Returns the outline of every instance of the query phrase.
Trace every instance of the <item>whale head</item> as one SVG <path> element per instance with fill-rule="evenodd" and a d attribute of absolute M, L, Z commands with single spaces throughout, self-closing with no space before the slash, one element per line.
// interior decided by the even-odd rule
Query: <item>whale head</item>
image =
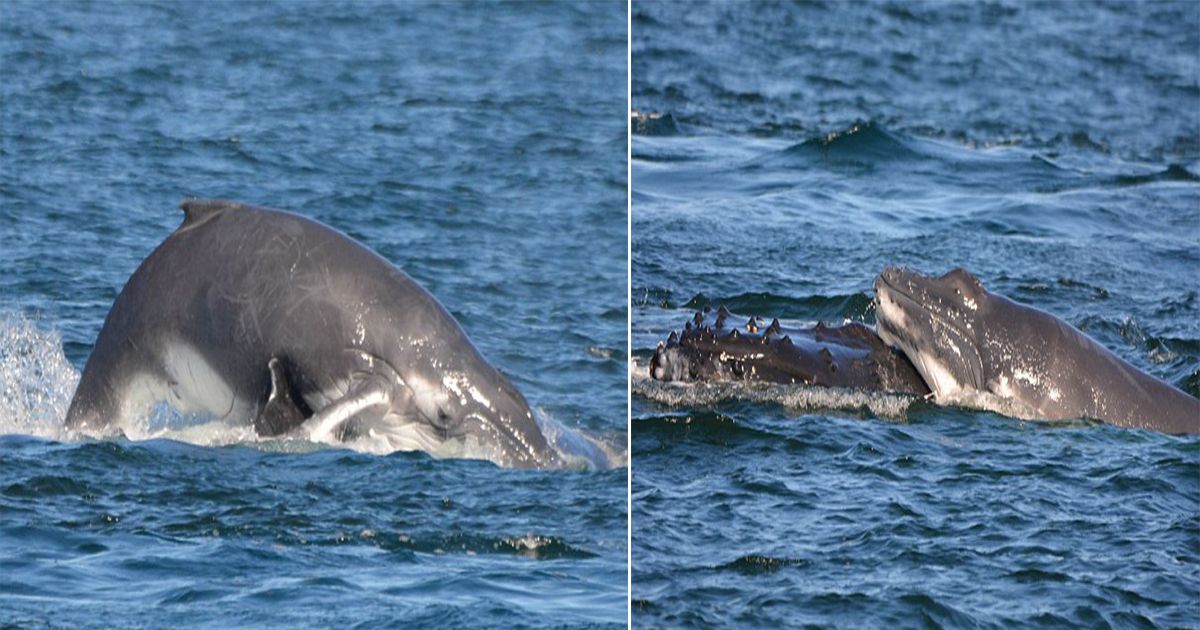
<path fill-rule="evenodd" d="M 460 444 L 474 454 L 467 456 L 489 459 L 501 466 L 519 468 L 542 468 L 559 466 L 558 453 L 547 440 L 538 419 L 524 396 L 508 377 L 486 360 L 453 319 L 447 315 L 429 320 L 416 326 L 401 326 L 393 333 L 391 350 L 385 354 L 387 361 L 396 371 L 411 397 L 397 405 L 415 411 L 421 424 L 428 428 L 439 440 Z"/>
<path fill-rule="evenodd" d="M 886 268 L 878 275 L 874 284 L 878 334 L 885 343 L 899 347 L 910 359 L 937 399 L 941 400 L 964 391 L 985 389 L 987 377 L 980 351 L 983 332 L 980 322 L 988 307 L 988 294 L 976 276 L 960 268 L 939 277 L 927 277 L 903 268 Z"/>
<path fill-rule="evenodd" d="M 486 363 L 482 363 L 471 370 L 448 370 L 440 374 L 440 382 L 434 387 L 435 407 L 431 408 L 418 394 L 417 405 L 432 425 L 446 427 L 451 435 L 472 437 L 481 443 L 497 445 L 496 453 L 490 458 L 506 467 L 529 468 L 555 465 L 556 455 L 549 445 L 529 404 L 521 393 L 504 374 Z"/>

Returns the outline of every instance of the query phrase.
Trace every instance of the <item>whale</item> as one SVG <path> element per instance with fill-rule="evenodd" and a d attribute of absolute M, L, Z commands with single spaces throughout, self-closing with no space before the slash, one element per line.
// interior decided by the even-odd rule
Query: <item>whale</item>
<path fill-rule="evenodd" d="M 758 317 L 734 315 L 723 304 L 715 310 L 707 306 L 692 317 L 679 332 L 671 331 L 665 342 L 660 342 L 650 359 L 649 376 L 660 381 L 686 382 L 699 381 L 712 382 L 735 381 L 795 384 L 926 395 L 930 391 L 908 358 L 887 345 L 866 325 L 854 322 L 839 326 L 829 326 L 822 322 L 803 328 L 782 326 L 777 317 L 768 324 Z"/>
<path fill-rule="evenodd" d="M 182 413 L 208 416 L 225 422 L 249 424 L 260 437 L 297 436 L 332 443 L 363 435 L 383 435 L 395 450 L 422 450 L 437 456 L 488 459 L 505 468 L 545 468 L 563 466 L 563 456 L 550 442 L 528 402 L 508 378 L 488 362 L 440 302 L 402 270 L 339 231 L 299 214 L 219 199 L 190 199 L 181 204 L 185 219 L 138 267 L 114 302 L 87 361 L 64 422 L 69 429 L 91 433 L 112 433 L 164 403 Z"/>
<path fill-rule="evenodd" d="M 1147 429 L 1172 434 L 1200 434 L 1200 400 L 1142 371 L 1054 315 L 988 291 L 976 276 L 959 267 L 939 277 L 925 276 L 904 268 L 888 267 L 875 278 L 876 331 L 883 341 L 900 349 L 916 367 L 939 404 L 992 407 L 1010 415 L 1042 420 L 1090 419 L 1123 427 Z"/>

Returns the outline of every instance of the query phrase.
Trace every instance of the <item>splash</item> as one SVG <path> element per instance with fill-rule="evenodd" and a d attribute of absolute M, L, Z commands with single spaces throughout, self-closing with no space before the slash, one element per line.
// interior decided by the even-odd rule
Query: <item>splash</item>
<path fill-rule="evenodd" d="M 15 434 L 30 435 L 60 441 L 69 437 L 62 423 L 81 375 L 66 358 L 60 335 L 54 327 L 44 328 L 38 319 L 16 314 L 0 314 L 0 434 Z"/>
<path fill-rule="evenodd" d="M 904 421 L 908 408 L 920 398 L 911 395 L 881 392 L 868 392 L 855 389 L 812 386 L 738 382 L 660 382 L 649 377 L 648 366 L 631 360 L 630 367 L 633 392 L 645 398 L 674 407 L 707 406 L 730 401 L 743 401 L 759 403 L 775 403 L 791 409 L 806 411 L 829 410 L 856 412 L 867 409 L 876 417 Z"/>
<path fill-rule="evenodd" d="M 616 438 L 605 439 L 591 434 L 581 429 L 570 428 L 560 422 L 544 409 L 539 407 L 535 411 L 535 416 L 544 436 L 565 463 L 565 468 L 579 470 L 589 470 L 606 469 L 626 466 L 628 461 L 625 445 L 615 442 Z"/>

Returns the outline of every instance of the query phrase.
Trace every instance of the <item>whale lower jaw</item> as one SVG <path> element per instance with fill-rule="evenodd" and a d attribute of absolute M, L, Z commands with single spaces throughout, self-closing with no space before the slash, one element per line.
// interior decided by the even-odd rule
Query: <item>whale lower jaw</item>
<path fill-rule="evenodd" d="M 941 404 L 948 404 L 961 398 L 966 390 L 945 364 L 935 358 L 933 353 L 922 351 L 909 341 L 912 335 L 909 329 L 909 317 L 899 302 L 899 293 L 885 284 L 877 282 L 875 287 L 876 325 L 876 333 L 885 344 L 898 348 L 909 358 L 929 388 L 935 400 Z"/>
<path fill-rule="evenodd" d="M 342 434 L 318 434 L 319 428 L 306 423 L 297 429 L 289 438 L 342 447 L 348 447 L 358 451 L 383 455 L 399 451 L 423 451 L 437 459 L 450 458 L 484 459 L 493 460 L 498 456 L 496 448 L 486 448 L 470 436 L 462 438 L 445 437 L 423 422 L 404 415 L 388 413 L 381 417 L 359 422 L 351 421 L 352 431 Z"/>
<path fill-rule="evenodd" d="M 884 343 L 898 348 L 912 359 L 912 363 L 929 387 L 934 401 L 940 405 L 986 410 L 1025 420 L 1041 420 L 1048 419 L 1045 414 L 1025 403 L 1007 391 L 995 391 L 983 390 L 965 386 L 940 362 L 935 359 L 930 353 L 918 351 L 892 331 L 885 317 L 877 318 L 877 332 Z"/>
<path fill-rule="evenodd" d="M 179 380 L 141 372 L 132 378 L 122 397 L 118 416 L 96 426 L 81 425 L 77 430 L 95 437 L 122 435 L 135 439 L 162 437 L 190 442 L 228 441 L 216 436 L 222 432 L 234 441 L 300 440 L 336 446 L 347 446 L 361 451 L 383 454 L 399 451 L 424 451 L 436 458 L 494 459 L 498 456 L 497 449 L 487 447 L 470 437 L 462 438 L 446 437 L 420 418 L 418 411 L 404 412 L 366 413 L 340 420 L 334 426 L 321 426 L 309 420 L 284 436 L 260 437 L 253 430 L 253 420 L 258 406 L 233 394 L 233 389 L 199 361 L 188 361 L 197 382 L 206 387 L 182 386 Z M 319 393 L 313 398 L 334 399 L 340 394 L 332 391 Z M 176 357 L 189 356 L 181 351 Z"/>
<path fill-rule="evenodd" d="M 941 405 L 985 410 L 1025 420 L 1043 420 L 1048 419 L 1046 414 L 1021 401 L 1008 387 L 997 387 L 987 390 L 966 386 L 941 362 L 930 353 L 919 350 L 905 339 L 904 324 L 907 320 L 907 315 L 896 303 L 895 299 L 887 300 L 876 299 L 877 317 L 876 331 L 883 342 L 899 349 L 910 358 L 914 366 L 929 387 L 934 401 Z"/>
<path fill-rule="evenodd" d="M 934 400 L 942 404 L 960 395 L 964 390 L 961 384 L 943 364 L 933 358 L 931 354 L 916 350 L 912 346 L 893 334 L 880 320 L 877 329 L 880 339 L 886 344 L 900 349 L 910 360 L 929 388 Z"/>
<path fill-rule="evenodd" d="M 932 357 L 929 353 L 921 352 L 906 352 L 909 356 L 914 358 L 913 364 L 929 386 L 935 400 L 944 405 L 945 401 L 966 391 L 962 385 L 944 365 Z"/>

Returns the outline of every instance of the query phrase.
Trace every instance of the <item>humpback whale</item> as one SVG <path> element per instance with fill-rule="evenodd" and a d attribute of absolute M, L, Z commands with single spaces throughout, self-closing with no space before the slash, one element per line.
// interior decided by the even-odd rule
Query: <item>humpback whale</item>
<path fill-rule="evenodd" d="M 1091 419 L 1125 427 L 1150 429 L 1173 434 L 1200 433 L 1200 400 L 1134 367 L 1070 325 L 1048 313 L 987 291 L 975 276 L 959 268 L 940 277 L 924 277 L 907 270 L 887 268 L 875 280 L 876 329 L 855 322 L 837 327 L 785 328 L 776 319 L 767 325 L 754 316 L 744 320 L 722 306 L 715 311 L 707 307 L 657 346 L 650 361 L 650 377 L 662 381 L 752 381 L 852 388 L 925 395 L 940 403 L 986 408 L 1029 419 L 1052 420 Z"/>
<path fill-rule="evenodd" d="M 905 356 L 892 350 L 867 326 L 855 322 L 833 328 L 821 322 L 810 328 L 786 328 L 776 319 L 768 324 L 753 316 L 746 318 L 732 314 L 722 305 L 715 311 L 708 307 L 694 316 L 679 333 L 672 331 L 665 342 L 659 344 L 650 360 L 650 375 L 660 381 L 752 381 L 879 390 L 923 395 L 929 393 L 924 381 Z"/>
<path fill-rule="evenodd" d="M 899 347 L 915 365 L 939 403 L 958 403 L 991 396 L 1016 405 L 1020 415 L 1044 420 L 1091 419 L 1125 427 L 1150 429 L 1168 433 L 1200 433 L 1200 400 L 1134 367 L 1067 323 L 1046 312 L 987 291 L 977 277 L 960 268 L 939 277 L 926 277 L 906 269 L 886 268 L 874 282 L 878 334 L 886 343 Z"/>
<path fill-rule="evenodd" d="M 424 450 L 438 456 L 483 457 L 505 467 L 550 467 L 562 465 L 561 455 L 548 441 L 525 398 L 503 374 L 489 364 L 438 300 L 399 268 L 338 231 L 300 215 L 223 200 L 190 200 L 183 202 L 184 221 L 138 268 L 115 300 L 82 375 L 65 420 L 69 428 L 101 433 L 148 413 L 153 405 L 164 401 L 184 413 L 200 413 L 232 422 L 250 422 L 261 437 L 303 432 L 312 439 L 328 441 L 360 432 L 385 431 L 397 450 Z"/>

